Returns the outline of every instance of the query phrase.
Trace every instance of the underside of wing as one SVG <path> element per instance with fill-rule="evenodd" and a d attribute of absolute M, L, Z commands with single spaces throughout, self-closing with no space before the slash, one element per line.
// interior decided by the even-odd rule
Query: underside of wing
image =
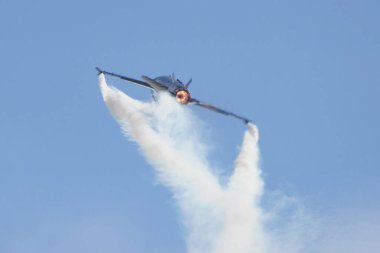
<path fill-rule="evenodd" d="M 190 103 L 207 109 L 218 113 L 223 114 L 227 116 L 231 116 L 238 119 L 243 121 L 246 125 L 247 124 L 251 121 L 246 118 L 236 114 L 222 109 L 210 104 L 200 101 L 196 99 L 192 99 Z"/>

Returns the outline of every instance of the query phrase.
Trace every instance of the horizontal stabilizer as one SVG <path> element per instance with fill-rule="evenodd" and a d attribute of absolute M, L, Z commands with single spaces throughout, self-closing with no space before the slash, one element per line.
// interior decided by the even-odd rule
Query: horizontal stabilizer
<path fill-rule="evenodd" d="M 167 90 L 169 89 L 165 86 L 164 86 L 158 82 L 156 81 L 155 80 L 143 75 L 141 78 L 149 84 L 154 90 L 159 91 Z"/>

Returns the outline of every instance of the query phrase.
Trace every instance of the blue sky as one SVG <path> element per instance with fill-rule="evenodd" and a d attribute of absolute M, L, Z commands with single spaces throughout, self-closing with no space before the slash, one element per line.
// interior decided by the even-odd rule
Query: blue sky
<path fill-rule="evenodd" d="M 153 77 L 174 72 L 183 80 L 194 78 L 191 90 L 194 97 L 216 104 L 252 119 L 259 126 L 263 168 L 267 192 L 280 191 L 298 198 L 320 217 L 341 217 L 362 224 L 379 224 L 380 196 L 379 128 L 380 89 L 378 67 L 380 63 L 379 2 L 375 1 L 208 1 L 70 1 L 61 2 L 43 1 L 24 2 L 0 0 L 0 67 L 1 71 L 0 114 L 0 252 L 68 252 L 185 252 L 184 230 L 170 192 L 158 183 L 152 170 L 134 144 L 125 139 L 103 103 L 98 86 L 95 66 L 137 78 L 143 74 Z M 194 107 L 193 111 L 204 120 L 208 140 L 213 151 L 209 159 L 227 175 L 232 167 L 244 129 L 241 123 Z M 149 100 L 149 91 L 110 78 L 111 83 L 138 99 Z"/>

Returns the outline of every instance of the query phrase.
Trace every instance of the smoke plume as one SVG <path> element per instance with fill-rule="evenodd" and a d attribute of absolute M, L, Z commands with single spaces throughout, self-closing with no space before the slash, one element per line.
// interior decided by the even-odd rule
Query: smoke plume
<path fill-rule="evenodd" d="M 183 220 L 188 232 L 187 237 L 188 253 L 203 253 L 207 252 L 220 253 L 246 253 L 255 252 L 262 253 L 269 252 L 268 246 L 271 239 L 264 230 L 265 216 L 260 204 L 264 186 L 259 165 L 258 129 L 253 123 L 248 124 L 235 165 L 234 171 L 225 185 L 220 184 L 218 177 L 212 172 L 206 158 L 207 146 L 203 145 L 197 133 L 194 117 L 187 107 L 180 105 L 169 95 L 165 93 L 158 94 L 157 102 L 145 103 L 133 99 L 124 93 L 113 87 L 107 85 L 103 74 L 99 74 L 99 81 L 103 97 L 111 113 L 119 123 L 125 135 L 138 144 L 143 154 L 156 171 L 161 182 L 169 187 L 179 205 Z"/>

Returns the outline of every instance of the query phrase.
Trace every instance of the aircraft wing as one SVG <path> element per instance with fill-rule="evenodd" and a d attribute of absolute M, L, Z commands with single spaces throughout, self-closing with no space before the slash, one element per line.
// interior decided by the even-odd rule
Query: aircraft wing
<path fill-rule="evenodd" d="M 196 99 L 191 99 L 191 101 L 190 103 L 207 109 L 213 111 L 223 114 L 227 116 L 231 116 L 243 121 L 246 125 L 247 124 L 251 121 L 248 119 L 231 112 L 229 112 L 225 110 L 219 108 L 213 105 L 205 103 Z"/>
<path fill-rule="evenodd" d="M 153 87 L 146 82 L 131 78 L 117 74 L 111 72 L 105 71 L 97 67 L 96 68 L 96 69 L 100 75 L 102 72 L 103 74 L 112 76 L 117 77 L 121 79 L 129 81 L 146 87 L 151 89 L 155 89 Z"/>

